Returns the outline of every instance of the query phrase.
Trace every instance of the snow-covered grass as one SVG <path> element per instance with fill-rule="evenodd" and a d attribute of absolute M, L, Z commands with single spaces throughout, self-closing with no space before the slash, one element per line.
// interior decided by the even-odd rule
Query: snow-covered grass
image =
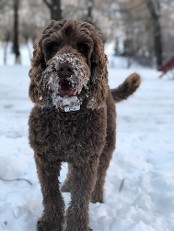
<path fill-rule="evenodd" d="M 174 231 L 174 145 L 173 141 L 174 135 L 174 82 L 166 79 L 158 79 L 159 73 L 154 70 L 137 68 L 131 69 L 117 69 L 109 68 L 109 82 L 111 87 L 114 87 L 121 83 L 131 72 L 136 71 L 142 76 L 142 82 L 141 86 L 135 94 L 126 101 L 117 105 L 117 147 L 114 153 L 113 158 L 108 171 L 105 186 L 105 203 L 90 204 L 90 223 L 92 228 L 96 231 Z M 33 157 L 33 152 L 29 146 L 28 141 L 28 128 L 27 121 L 32 105 L 28 97 L 28 86 L 29 82 L 28 73 L 29 68 L 22 66 L 0 66 L 0 119 L 1 123 L 0 130 L 0 177 L 5 179 L 24 178 L 32 182 L 32 185 L 24 181 L 5 182 L 0 179 L 0 231 L 34 231 L 36 222 L 41 214 L 42 208 L 41 203 L 42 199 L 34 162 Z M 61 182 L 65 179 L 66 171 L 66 164 L 62 164 Z M 63 193 L 66 203 L 69 201 L 69 193 Z"/>

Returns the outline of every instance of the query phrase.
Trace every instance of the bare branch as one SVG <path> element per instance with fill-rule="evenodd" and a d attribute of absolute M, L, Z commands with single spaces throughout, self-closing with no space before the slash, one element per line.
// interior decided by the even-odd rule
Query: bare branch
<path fill-rule="evenodd" d="M 125 179 L 126 178 L 123 178 L 120 185 L 119 190 L 119 192 L 121 192 L 124 185 Z"/>
<path fill-rule="evenodd" d="M 45 0 L 42 1 L 47 5 L 47 6 L 50 10 L 51 9 L 51 5 L 49 1 Z"/>
<path fill-rule="evenodd" d="M 20 178 L 10 179 L 5 179 L 1 177 L 0 176 L 0 180 L 7 182 L 20 181 L 26 181 L 28 184 L 32 185 L 31 181 L 28 180 L 24 178 Z"/>

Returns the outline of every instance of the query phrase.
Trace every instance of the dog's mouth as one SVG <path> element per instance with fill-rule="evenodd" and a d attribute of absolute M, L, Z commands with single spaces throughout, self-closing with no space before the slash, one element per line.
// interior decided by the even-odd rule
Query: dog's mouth
<path fill-rule="evenodd" d="M 75 111 L 81 110 L 80 109 L 81 102 L 77 95 L 78 91 L 78 86 L 77 81 L 74 80 L 73 76 L 70 77 L 65 79 L 59 79 L 58 95 L 54 94 L 53 93 L 52 101 L 54 106 L 55 104 L 56 108 L 62 109 L 64 112 Z"/>
<path fill-rule="evenodd" d="M 65 97 L 63 96 L 67 96 L 70 97 L 75 95 L 77 91 L 76 86 L 76 84 L 69 79 L 65 79 L 60 81 L 59 82 L 59 92 L 60 96 Z"/>

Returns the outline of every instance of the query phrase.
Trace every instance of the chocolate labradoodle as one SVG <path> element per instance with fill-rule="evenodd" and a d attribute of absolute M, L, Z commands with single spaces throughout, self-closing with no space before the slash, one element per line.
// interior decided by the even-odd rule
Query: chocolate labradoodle
<path fill-rule="evenodd" d="M 69 168 L 67 178 L 62 188 L 62 191 L 71 191 L 71 202 L 66 213 L 66 220 L 65 231 L 87 231 L 92 230 L 88 227 L 89 219 L 88 212 L 89 202 L 103 202 L 103 188 L 106 171 L 109 165 L 115 145 L 116 114 L 115 109 L 115 103 L 125 99 L 135 91 L 140 86 L 140 77 L 135 73 L 129 76 L 118 88 L 110 90 L 108 84 L 107 60 L 99 32 L 93 26 L 88 23 L 74 20 L 62 20 L 60 21 L 52 21 L 49 25 L 43 32 L 39 41 L 35 44 L 32 61 L 32 66 L 29 74 L 31 79 L 29 90 L 29 95 L 34 105 L 29 118 L 29 138 L 32 149 L 33 147 L 37 171 L 41 186 L 43 197 L 43 204 L 44 208 L 42 216 L 38 222 L 37 227 L 37 231 L 62 231 L 64 222 L 64 202 L 60 193 L 58 177 L 59 176 L 62 162 L 68 162 Z"/>

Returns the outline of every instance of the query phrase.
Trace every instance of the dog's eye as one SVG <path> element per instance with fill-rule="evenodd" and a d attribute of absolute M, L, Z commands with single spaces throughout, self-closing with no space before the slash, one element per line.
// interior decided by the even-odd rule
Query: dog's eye
<path fill-rule="evenodd" d="M 82 54 L 86 56 L 88 55 L 89 48 L 87 44 L 79 43 L 81 44 L 78 44 L 77 48 L 78 46 L 78 51 Z"/>
<path fill-rule="evenodd" d="M 45 48 L 47 53 L 53 53 L 57 52 L 58 48 L 59 48 L 59 44 L 57 42 L 54 42 L 46 44 Z"/>

